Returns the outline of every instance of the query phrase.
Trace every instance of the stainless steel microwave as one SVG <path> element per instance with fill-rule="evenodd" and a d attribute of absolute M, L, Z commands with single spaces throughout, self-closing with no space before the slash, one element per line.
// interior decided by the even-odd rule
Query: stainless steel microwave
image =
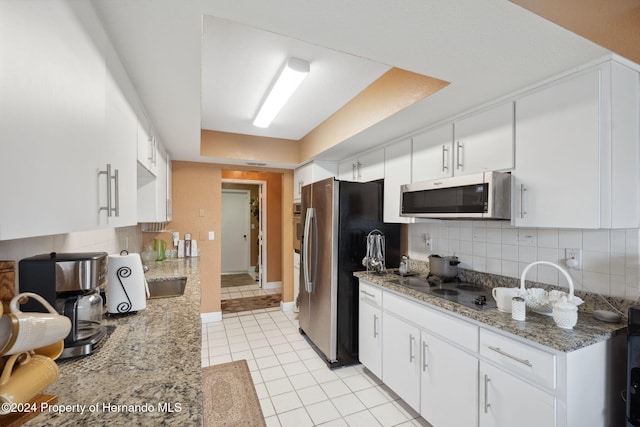
<path fill-rule="evenodd" d="M 401 186 L 401 216 L 408 217 L 450 219 L 510 219 L 511 207 L 511 174 L 500 172 L 485 172 L 481 173 L 413 183 Z"/>

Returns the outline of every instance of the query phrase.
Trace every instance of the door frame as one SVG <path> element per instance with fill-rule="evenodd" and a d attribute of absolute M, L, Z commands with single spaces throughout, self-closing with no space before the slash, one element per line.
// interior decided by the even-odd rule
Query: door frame
<path fill-rule="evenodd" d="M 267 208 L 267 181 L 263 180 L 238 179 L 226 178 L 221 178 L 221 184 L 231 183 L 240 184 L 257 185 L 259 188 L 259 193 L 262 197 L 261 205 L 263 208 L 260 212 L 259 221 L 258 240 L 259 238 L 258 281 L 259 287 L 263 288 L 267 278 L 267 260 L 268 254 L 266 250 L 267 244 Z"/>

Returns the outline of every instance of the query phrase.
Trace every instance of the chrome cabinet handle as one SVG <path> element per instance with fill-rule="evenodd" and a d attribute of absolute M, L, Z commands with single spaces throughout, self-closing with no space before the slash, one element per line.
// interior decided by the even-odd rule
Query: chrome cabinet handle
<path fill-rule="evenodd" d="M 524 218 L 527 213 L 525 209 L 525 194 L 527 190 L 523 183 L 520 186 L 520 203 L 521 207 L 520 218 Z"/>
<path fill-rule="evenodd" d="M 111 178 L 112 180 L 111 171 L 111 164 L 106 164 L 106 171 L 99 171 L 97 175 L 106 175 L 106 189 L 107 201 L 106 206 L 99 207 L 99 211 L 107 211 L 107 217 L 111 217 L 113 209 L 112 208 L 112 197 Z"/>
<path fill-rule="evenodd" d="M 446 153 L 448 152 L 448 148 L 447 150 L 446 145 L 442 145 L 442 170 L 443 172 L 447 170 L 448 168 L 447 164 L 446 163 Z"/>
<path fill-rule="evenodd" d="M 423 368 L 423 372 L 426 372 L 427 366 L 428 368 L 427 357 L 427 352 L 428 346 L 426 342 L 424 340 L 423 342 L 422 350 Z"/>
<path fill-rule="evenodd" d="M 373 336 L 375 339 L 378 335 L 377 327 L 378 317 L 375 313 L 374 315 L 374 321 Z"/>
<path fill-rule="evenodd" d="M 356 169 L 357 167 L 355 163 L 353 163 L 352 166 L 352 178 L 355 182 L 356 178 Z"/>
<path fill-rule="evenodd" d="M 362 290 L 361 289 L 361 293 L 365 295 L 366 296 L 373 298 L 375 298 L 375 295 L 367 292 L 368 291 Z"/>
<path fill-rule="evenodd" d="M 523 364 L 529 367 L 533 367 L 532 363 L 528 360 L 517 357 L 506 352 L 497 347 L 488 346 L 489 349 L 511 359 Z"/>
<path fill-rule="evenodd" d="M 151 136 L 148 139 L 150 152 L 148 158 L 151 162 L 151 164 L 155 166 L 156 164 L 156 145 L 157 143 L 155 137 Z"/>
<path fill-rule="evenodd" d="M 115 169 L 113 178 L 114 180 L 114 184 L 115 190 L 114 192 L 115 198 L 114 202 L 115 206 L 113 209 L 114 212 L 116 217 L 119 217 L 119 173 L 118 169 Z"/>
<path fill-rule="evenodd" d="M 463 144 L 460 143 L 460 141 L 457 141 L 456 144 L 456 169 L 460 169 L 464 166 L 463 165 L 461 161 L 461 149 L 463 148 Z"/>
<path fill-rule="evenodd" d="M 362 165 L 358 160 L 357 165 L 357 178 L 359 181 L 362 177 L 361 172 L 361 167 Z"/>
<path fill-rule="evenodd" d="M 491 405 L 489 404 L 488 399 L 488 383 L 491 381 L 486 373 L 484 376 L 484 398 L 485 396 L 484 413 L 488 413 L 488 410 Z"/>
<path fill-rule="evenodd" d="M 413 362 L 414 358 L 415 360 L 415 356 L 413 353 L 413 343 L 415 340 L 414 336 L 411 333 L 409 336 L 409 362 Z"/>

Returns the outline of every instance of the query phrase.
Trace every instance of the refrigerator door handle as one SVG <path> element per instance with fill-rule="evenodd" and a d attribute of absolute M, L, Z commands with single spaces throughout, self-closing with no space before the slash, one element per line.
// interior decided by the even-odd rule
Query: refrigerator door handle
<path fill-rule="evenodd" d="M 304 227 L 302 255 L 303 262 L 302 264 L 305 290 L 308 292 L 312 292 L 312 283 L 310 279 L 309 266 L 309 244 L 311 227 L 311 223 L 315 214 L 315 208 L 308 208 L 306 212 L 305 224 Z"/>
<path fill-rule="evenodd" d="M 311 278 L 309 286 L 310 292 L 314 292 L 314 285 L 316 281 L 318 265 L 318 233 L 316 213 L 315 209 L 313 209 L 312 221 L 313 235 L 313 251 L 311 263 Z"/>

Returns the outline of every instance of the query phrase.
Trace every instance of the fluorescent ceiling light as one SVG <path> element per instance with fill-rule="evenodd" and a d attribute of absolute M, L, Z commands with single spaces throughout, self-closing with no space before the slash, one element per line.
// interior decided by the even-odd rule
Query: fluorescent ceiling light
<path fill-rule="evenodd" d="M 264 128 L 268 127 L 287 101 L 309 72 L 310 68 L 309 62 L 304 60 L 291 57 L 287 62 L 281 71 L 275 83 L 263 103 L 253 123 L 254 126 Z"/>

